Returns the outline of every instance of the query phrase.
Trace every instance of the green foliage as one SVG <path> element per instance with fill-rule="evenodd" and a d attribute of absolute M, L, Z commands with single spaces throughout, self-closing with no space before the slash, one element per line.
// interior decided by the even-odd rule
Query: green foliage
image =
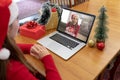
<path fill-rule="evenodd" d="M 107 25 L 108 24 L 107 19 L 108 17 L 105 12 L 107 12 L 106 8 L 104 6 L 100 8 L 102 9 L 99 10 L 100 13 L 98 17 L 97 16 L 98 21 L 97 22 L 97 26 L 95 30 L 95 34 L 96 33 L 94 37 L 98 40 L 106 40 L 104 39 L 108 38 L 107 33 L 108 30 Z"/>

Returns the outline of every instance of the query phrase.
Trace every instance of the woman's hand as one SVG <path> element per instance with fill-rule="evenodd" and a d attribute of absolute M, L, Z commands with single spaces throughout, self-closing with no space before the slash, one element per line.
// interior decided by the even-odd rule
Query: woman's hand
<path fill-rule="evenodd" d="M 30 53 L 32 55 L 39 59 L 41 59 L 47 55 L 51 55 L 50 54 L 46 48 L 45 47 L 38 44 L 34 44 L 31 48 Z"/>

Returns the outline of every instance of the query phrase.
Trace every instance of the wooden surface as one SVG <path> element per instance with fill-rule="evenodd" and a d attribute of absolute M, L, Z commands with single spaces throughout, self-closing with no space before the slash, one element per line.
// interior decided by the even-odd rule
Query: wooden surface
<path fill-rule="evenodd" d="M 98 10 L 104 5 L 107 9 L 107 14 L 109 18 L 108 19 L 109 24 L 108 26 L 109 30 L 108 34 L 109 38 L 106 41 L 106 45 L 104 50 L 102 51 L 98 50 L 96 47 L 92 48 L 88 47 L 89 46 L 83 47 L 85 48 L 81 50 L 77 53 L 71 58 L 67 61 L 64 60 L 53 53 L 51 53 L 62 78 L 62 80 L 95 80 L 97 77 L 109 63 L 117 54 L 117 53 L 120 49 L 120 0 L 89 0 L 89 1 L 74 7 L 72 9 L 89 13 L 94 14 L 97 16 L 99 15 Z M 16 42 L 21 43 L 34 43 L 37 41 L 35 40 L 18 35 L 16 38 Z M 96 20 L 95 23 L 93 27 L 92 32 L 89 39 L 93 39 L 94 31 L 94 30 L 96 26 Z M 47 31 L 47 33 L 50 33 L 52 31 Z"/>

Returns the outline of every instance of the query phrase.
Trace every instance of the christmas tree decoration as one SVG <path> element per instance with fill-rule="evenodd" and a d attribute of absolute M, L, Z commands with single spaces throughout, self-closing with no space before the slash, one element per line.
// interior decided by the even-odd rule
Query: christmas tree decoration
<path fill-rule="evenodd" d="M 95 30 L 95 35 L 94 36 L 96 39 L 96 45 L 99 50 L 103 50 L 105 46 L 105 42 L 106 38 L 108 38 L 107 34 L 108 30 L 107 25 L 108 24 L 107 20 L 108 16 L 106 14 L 107 11 L 105 7 L 103 7 L 105 6 L 101 7 L 99 11 L 100 13 L 98 17 L 97 26 Z"/>
<path fill-rule="evenodd" d="M 96 45 L 99 50 L 103 50 L 105 46 L 105 43 L 103 42 L 98 42 Z"/>
<path fill-rule="evenodd" d="M 88 46 L 90 47 L 94 47 L 95 45 L 95 41 L 91 39 L 91 40 L 88 41 Z"/>
<path fill-rule="evenodd" d="M 107 19 L 108 18 L 105 12 L 107 12 L 106 8 L 104 6 L 100 8 L 102 9 L 99 10 L 100 13 L 98 17 L 97 26 L 95 30 L 96 35 L 95 33 L 94 37 L 96 38 L 96 42 L 105 42 L 105 39 L 108 38 L 107 33 L 108 30 L 107 25 L 108 24 Z"/>

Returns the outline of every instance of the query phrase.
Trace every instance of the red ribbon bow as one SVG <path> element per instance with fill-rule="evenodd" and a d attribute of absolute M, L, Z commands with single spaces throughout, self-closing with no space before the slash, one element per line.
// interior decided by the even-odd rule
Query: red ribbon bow
<path fill-rule="evenodd" d="M 37 27 L 37 23 L 34 21 L 29 21 L 28 23 L 27 21 L 27 26 L 25 26 L 29 29 L 32 29 L 36 27 Z"/>

